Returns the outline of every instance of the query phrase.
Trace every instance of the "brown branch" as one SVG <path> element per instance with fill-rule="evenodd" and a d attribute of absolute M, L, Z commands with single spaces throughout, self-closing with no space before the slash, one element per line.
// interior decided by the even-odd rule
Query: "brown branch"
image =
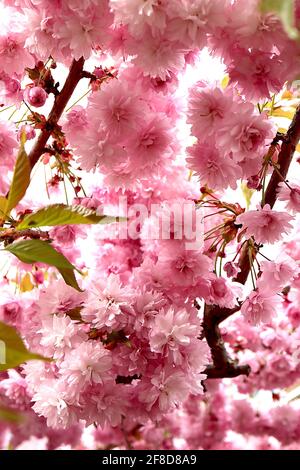
<path fill-rule="evenodd" d="M 56 126 L 66 106 L 78 83 L 83 76 L 83 71 L 84 59 L 81 58 L 77 61 L 73 60 L 64 86 L 61 91 L 56 97 L 46 123 L 29 155 L 29 158 L 32 169 L 36 163 L 37 163 L 40 157 L 44 152 L 45 147 L 48 140 Z"/>
<path fill-rule="evenodd" d="M 238 311 L 240 307 L 236 307 L 232 309 L 225 309 L 215 305 L 206 305 L 204 311 L 203 328 L 205 337 L 211 350 L 213 364 L 206 369 L 207 376 L 210 378 L 235 377 L 239 375 L 248 375 L 251 368 L 247 365 L 240 365 L 229 357 L 219 327 L 220 323 L 233 314 Z M 276 201 L 278 186 L 281 181 L 286 178 L 297 145 L 300 139 L 300 105 L 298 105 L 294 118 L 285 136 L 281 137 L 282 143 L 280 152 L 278 157 L 277 170 L 273 171 L 265 193 L 265 203 L 273 207 Z M 239 265 L 240 271 L 233 281 L 245 284 L 251 269 L 248 250 L 248 244 L 245 243 L 239 259 Z M 256 255 L 255 251 L 252 256 Z"/>
<path fill-rule="evenodd" d="M 247 375 L 250 373 L 250 367 L 246 365 L 239 366 L 236 361 L 231 359 L 228 354 L 220 331 L 219 324 L 234 313 L 240 309 L 240 306 L 230 309 L 221 308 L 215 305 L 206 305 L 204 311 L 203 327 L 204 335 L 209 346 L 210 347 L 213 364 L 206 368 L 205 372 L 209 378 L 235 377 L 242 374 Z"/>
<path fill-rule="evenodd" d="M 244 285 L 246 282 L 251 268 L 249 256 L 249 246 L 247 242 L 246 242 L 243 247 L 241 251 L 238 264 L 240 270 L 236 276 L 232 281 L 237 282 Z M 253 257 L 253 252 L 252 255 Z"/>
<path fill-rule="evenodd" d="M 298 105 L 295 115 L 285 137 L 283 139 L 280 152 L 278 158 L 278 166 L 279 174 L 277 171 L 273 171 L 272 175 L 265 193 L 265 204 L 269 204 L 272 208 L 276 202 L 278 185 L 282 180 L 281 176 L 285 179 L 288 173 L 289 168 L 293 158 L 296 147 L 300 139 L 300 105 Z"/>
<path fill-rule="evenodd" d="M 49 233 L 45 231 L 39 230 L 28 229 L 22 230 L 17 230 L 13 228 L 8 228 L 10 229 L 1 230 L 0 235 L 0 242 L 4 242 L 6 244 L 12 243 L 14 241 L 20 238 L 41 239 L 49 240 Z"/>

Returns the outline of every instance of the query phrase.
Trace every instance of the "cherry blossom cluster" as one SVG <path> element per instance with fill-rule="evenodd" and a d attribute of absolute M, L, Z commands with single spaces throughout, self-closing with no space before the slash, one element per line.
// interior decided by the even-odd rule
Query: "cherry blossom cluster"
<path fill-rule="evenodd" d="M 285 152 L 292 159 L 297 143 L 292 140 L 299 115 L 299 92 L 291 82 L 298 78 L 300 43 L 291 38 L 281 18 L 273 12 L 262 13 L 260 1 L 256 0 L 3 0 L 0 39 L 0 210 L 1 276 L 0 321 L 16 329 L 27 349 L 46 360 L 28 360 L 13 368 L 0 367 L 0 448 L 71 449 L 125 448 L 144 449 L 262 449 L 299 448 L 300 436 L 298 397 L 290 399 L 290 389 L 297 386 L 300 378 L 300 240 L 299 236 L 300 182 L 294 175 L 298 169 L 297 153 L 284 175 L 281 162 Z M 45 240 L 74 266 L 76 280 L 41 260 L 28 264 L 25 257 L 14 257 L 6 249 L 17 240 Z M 52 204 L 74 206 L 94 217 L 89 223 L 32 225 L 23 231 L 17 227 L 37 210 Z M 11 211 L 7 209 L 21 149 L 28 157 L 32 178 L 25 195 Z M 250 365 L 250 375 L 220 374 L 220 349 L 225 366 Z M 223 71 L 221 77 L 205 78 L 205 55 Z M 61 105 L 73 85 L 83 84 L 83 94 Z M 93 223 L 100 214 L 120 217 L 113 223 Z M 211 313 L 211 332 L 207 328 L 207 307 Z M 16 419 L 2 420 L 3 409 Z M 296 1 L 295 28 L 299 19 L 299 5 Z M 74 63 L 79 72 L 73 77 Z"/>
<path fill-rule="evenodd" d="M 257 107 L 243 100 L 239 94 L 231 87 L 224 90 L 220 87 L 208 87 L 200 82 L 195 88 L 191 90 L 188 112 L 188 121 L 191 125 L 193 134 L 197 139 L 197 144 L 189 149 L 188 167 L 196 173 L 208 186 L 217 190 L 223 190 L 229 187 L 236 189 L 238 180 L 242 178 L 246 180 L 258 174 L 261 168 L 263 160 L 274 133 L 272 125 L 265 114 L 259 114 Z"/>

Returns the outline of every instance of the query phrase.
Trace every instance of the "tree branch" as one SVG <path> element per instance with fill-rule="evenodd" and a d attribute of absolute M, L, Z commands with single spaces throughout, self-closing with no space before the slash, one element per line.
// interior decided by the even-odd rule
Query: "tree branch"
<path fill-rule="evenodd" d="M 239 306 L 232 309 L 225 309 L 215 305 L 206 305 L 204 311 L 203 328 L 205 337 L 211 350 L 213 364 L 208 367 L 205 372 L 209 378 L 235 377 L 239 375 L 248 375 L 251 368 L 247 365 L 238 365 L 237 361 L 232 360 L 227 353 L 224 342 L 222 338 L 219 326 L 221 322 L 239 310 Z M 293 158 L 296 147 L 300 139 L 300 105 L 298 105 L 294 118 L 286 134 L 282 139 L 282 143 L 277 165 L 278 171 L 274 170 L 271 176 L 265 195 L 265 203 L 273 207 L 276 201 L 277 197 L 278 184 L 287 176 L 289 168 Z M 239 260 L 239 265 L 240 271 L 233 281 L 243 284 L 247 283 L 246 282 L 251 268 L 248 251 L 248 244 L 246 243 L 243 248 Z"/>
<path fill-rule="evenodd" d="M 43 153 L 47 142 L 53 130 L 57 124 L 66 106 L 78 83 L 83 76 L 83 71 L 84 59 L 81 58 L 77 61 L 73 60 L 64 86 L 61 91 L 56 97 L 46 123 L 29 155 L 29 158 L 32 169 Z"/>
<path fill-rule="evenodd" d="M 13 228 L 8 228 L 10 229 L 5 229 L 0 232 L 0 242 L 4 242 L 5 244 L 9 244 L 16 240 L 20 238 L 41 239 L 49 240 L 49 233 L 46 231 L 29 229 L 21 230 L 17 230 Z"/>
<path fill-rule="evenodd" d="M 235 377 L 239 375 L 249 375 L 250 371 L 250 367 L 246 365 L 239 366 L 236 361 L 231 359 L 228 354 L 220 331 L 219 324 L 234 313 L 240 309 L 240 306 L 230 309 L 221 308 L 215 305 L 206 305 L 204 311 L 203 329 L 206 340 L 211 350 L 213 364 L 207 367 L 205 371 L 208 378 L 212 378 Z"/>
<path fill-rule="evenodd" d="M 286 179 L 290 165 L 291 164 L 296 147 L 300 139 L 300 105 L 298 105 L 294 117 L 285 137 L 283 139 L 280 152 L 278 158 L 278 169 L 282 177 Z M 265 204 L 269 204 L 272 208 L 276 202 L 278 185 L 282 180 L 278 172 L 274 170 L 265 193 Z"/>

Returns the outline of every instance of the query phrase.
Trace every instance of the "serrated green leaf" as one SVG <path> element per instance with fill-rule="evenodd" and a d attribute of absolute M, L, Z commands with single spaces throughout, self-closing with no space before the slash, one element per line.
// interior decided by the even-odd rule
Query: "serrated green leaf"
<path fill-rule="evenodd" d="M 50 359 L 34 353 L 28 351 L 24 344 L 22 339 L 14 328 L 0 321 L 0 372 L 9 369 L 14 368 L 25 362 L 29 360 L 37 360 L 50 361 Z"/>
<path fill-rule="evenodd" d="M 22 240 L 9 245 L 5 249 L 19 258 L 22 262 L 30 264 L 37 262 L 45 263 L 58 268 L 67 269 L 75 269 L 73 265 L 67 260 L 64 255 L 55 250 L 51 244 L 47 242 L 38 239 L 36 240 Z"/>
<path fill-rule="evenodd" d="M 63 254 L 55 250 L 55 249 L 51 244 L 41 240 L 22 240 L 9 245 L 4 249 L 7 251 L 15 255 L 20 260 L 25 263 L 30 264 L 39 262 L 44 263 L 50 266 L 56 267 L 61 274 L 67 284 L 79 291 L 81 291 L 74 274 L 74 270 L 80 271 L 72 265 Z"/>
<path fill-rule="evenodd" d="M 294 0 L 261 0 L 260 5 L 260 9 L 262 13 L 270 13 L 268 12 L 276 13 L 281 19 L 285 29 L 290 38 L 296 39 L 299 37 L 299 33 L 294 23 L 295 19 L 294 14 Z"/>
<path fill-rule="evenodd" d="M 64 280 L 67 285 L 71 286 L 77 290 L 81 292 L 83 291 L 81 290 L 79 286 L 76 279 L 73 268 L 73 269 L 62 268 L 58 268 L 58 269 Z"/>
<path fill-rule="evenodd" d="M 104 215 L 98 215 L 95 211 L 79 205 L 70 206 L 62 204 L 54 204 L 41 209 L 31 214 L 27 215 L 17 227 L 18 230 L 36 227 L 64 225 L 91 224 L 105 224 L 127 220 L 124 218 L 116 217 L 112 217 Z"/>
<path fill-rule="evenodd" d="M 21 139 L 21 144 L 14 170 L 12 182 L 10 187 L 9 192 L 7 203 L 6 213 L 9 214 L 12 209 L 16 207 L 18 203 L 22 200 L 30 183 L 30 177 L 31 169 L 29 159 L 25 150 L 24 145 L 24 138 Z"/>

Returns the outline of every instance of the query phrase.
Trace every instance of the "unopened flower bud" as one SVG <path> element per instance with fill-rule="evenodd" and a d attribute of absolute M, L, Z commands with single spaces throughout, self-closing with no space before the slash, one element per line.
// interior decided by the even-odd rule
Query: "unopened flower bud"
<path fill-rule="evenodd" d="M 36 107 L 40 107 L 44 105 L 48 97 L 48 95 L 44 89 L 38 86 L 34 86 L 36 87 L 30 87 L 26 88 L 24 92 L 24 96 L 26 100 L 32 106 Z"/>
<path fill-rule="evenodd" d="M 93 70 L 93 74 L 97 77 L 95 78 L 99 79 L 103 78 L 106 74 L 106 72 L 101 68 L 103 67 L 95 67 L 94 72 Z"/>
<path fill-rule="evenodd" d="M 42 159 L 43 164 L 47 165 L 49 163 L 51 156 L 52 155 L 48 153 L 44 153 Z"/>
<path fill-rule="evenodd" d="M 247 187 L 250 189 L 258 189 L 260 182 L 260 177 L 257 175 L 249 177 L 247 183 Z"/>

